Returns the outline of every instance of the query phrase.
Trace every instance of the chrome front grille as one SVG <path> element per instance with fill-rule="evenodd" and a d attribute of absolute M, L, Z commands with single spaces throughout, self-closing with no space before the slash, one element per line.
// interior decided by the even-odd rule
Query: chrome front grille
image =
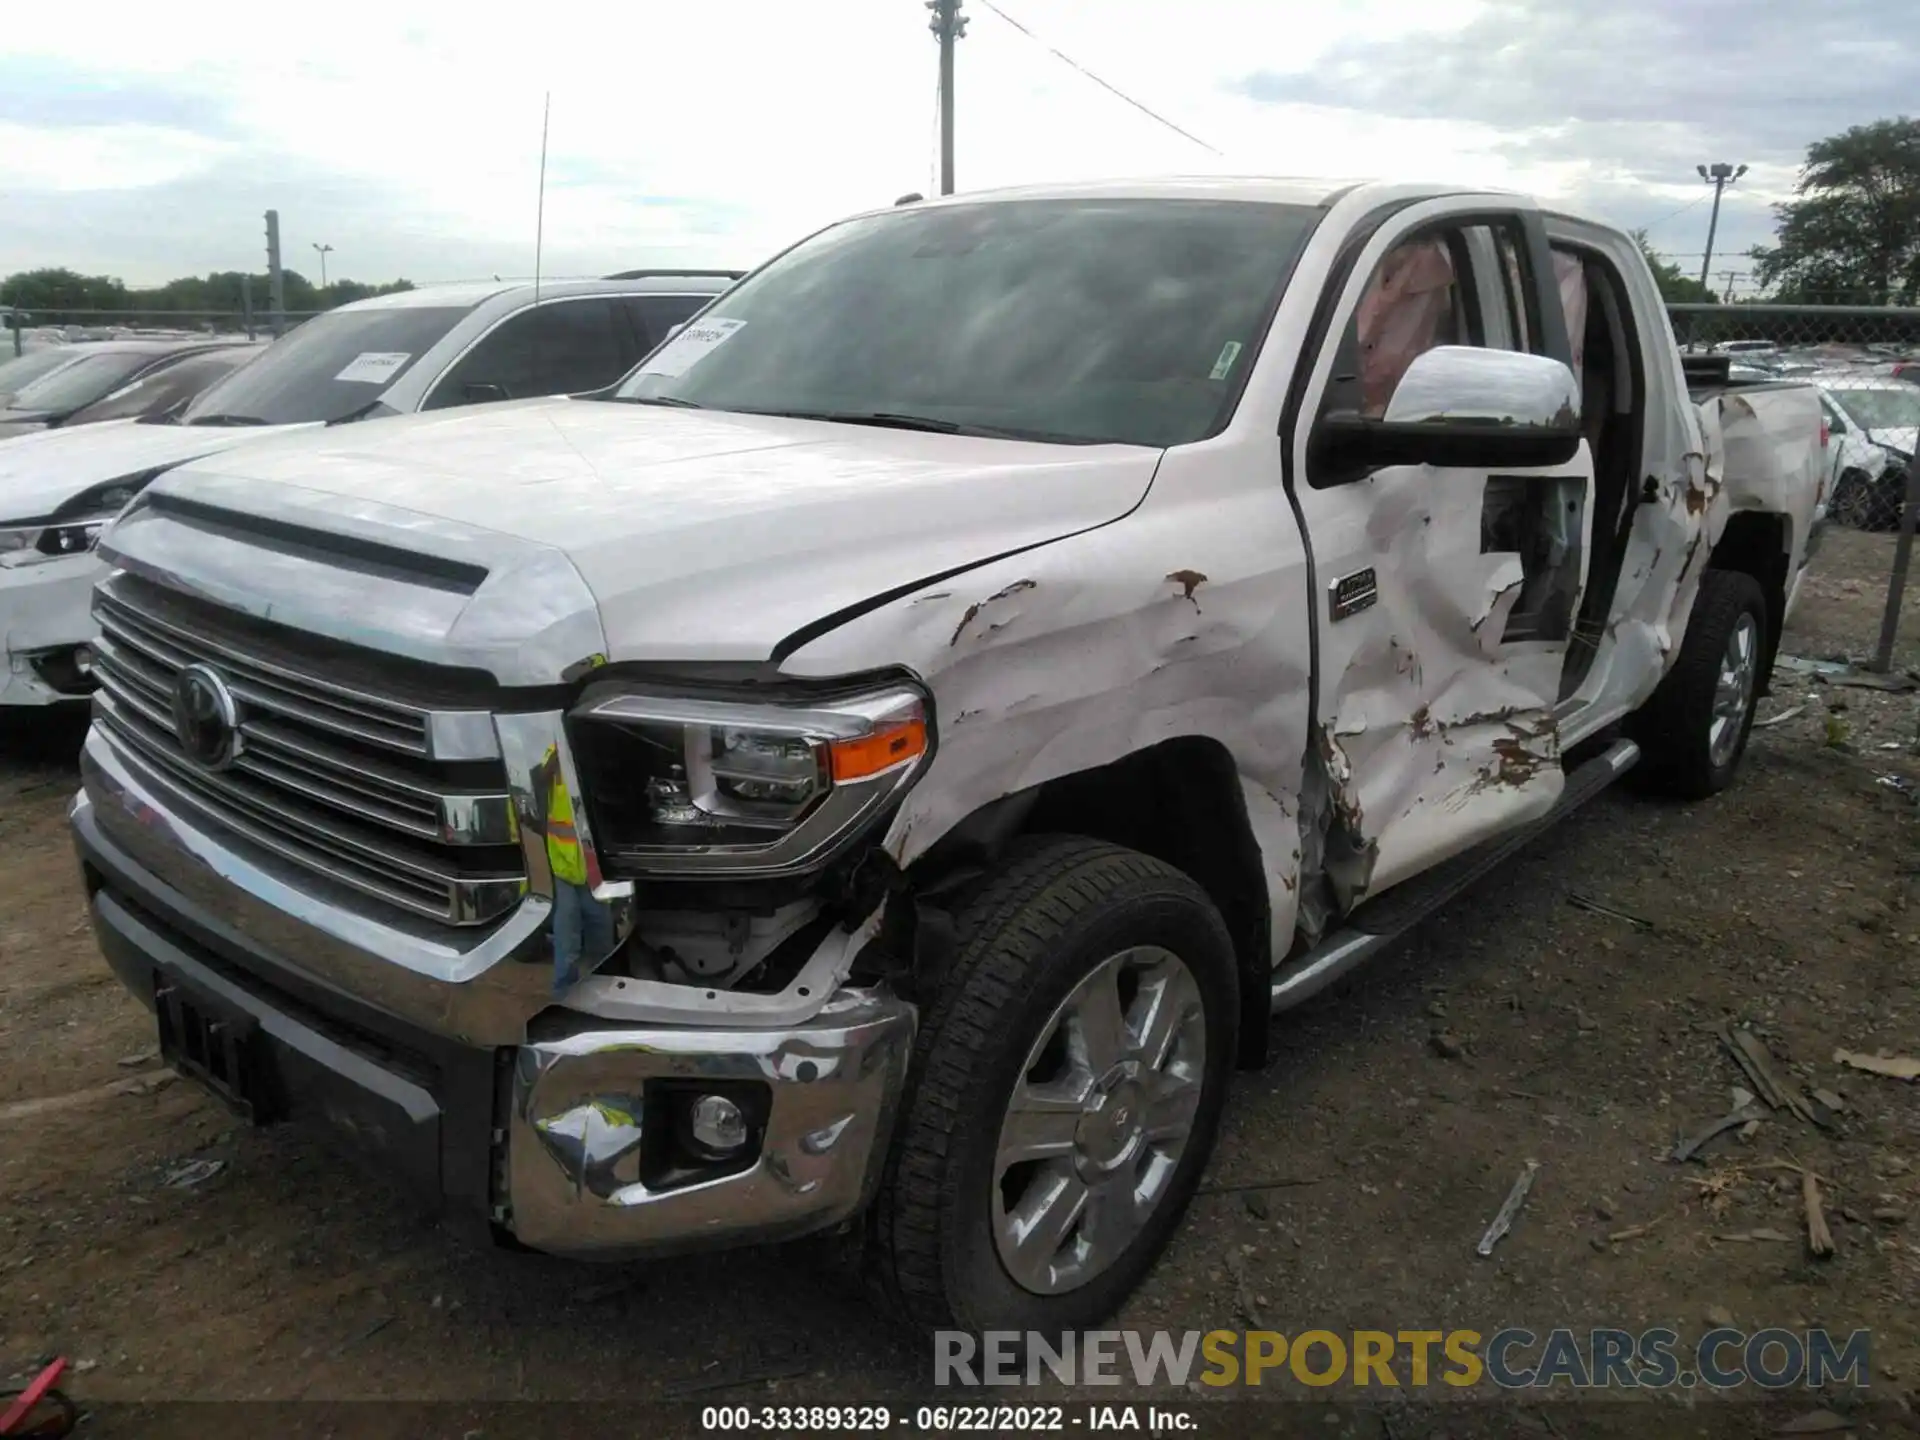
<path fill-rule="evenodd" d="M 399 699 L 316 672 L 326 662 L 268 640 L 218 609 L 120 574 L 99 587 L 93 606 L 98 623 L 96 716 L 109 736 L 165 779 L 184 800 L 240 837 L 308 872 L 415 914 L 456 925 L 485 924 L 514 907 L 527 885 L 502 762 L 469 758 L 485 715 Z M 191 665 L 216 674 L 234 701 L 238 745 L 218 768 L 201 763 L 183 747 L 174 718 L 179 675 Z M 450 761 L 440 737 L 452 735 L 468 746 Z"/>

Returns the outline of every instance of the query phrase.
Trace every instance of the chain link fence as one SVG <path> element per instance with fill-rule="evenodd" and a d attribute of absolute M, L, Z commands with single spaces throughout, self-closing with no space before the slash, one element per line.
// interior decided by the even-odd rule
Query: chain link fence
<path fill-rule="evenodd" d="M 0 338 L 0 359 L 48 346 L 107 340 L 209 336 L 259 338 L 275 334 L 275 319 L 268 311 L 43 309 L 7 314 L 5 338 Z M 282 330 L 290 329 L 320 311 L 285 311 Z"/>
<path fill-rule="evenodd" d="M 1830 568 L 1854 571 L 1845 584 L 1884 583 L 1885 597 L 1878 644 L 1867 664 L 1882 672 L 1892 669 L 1916 520 L 1920 518 L 1920 467 L 1913 458 L 1920 435 L 1920 307 L 1758 304 L 1669 306 L 1676 338 L 1684 352 L 1725 354 L 1735 379 L 1803 381 L 1818 388 L 1826 423 L 1825 471 L 1827 526 L 1834 532 Z"/>

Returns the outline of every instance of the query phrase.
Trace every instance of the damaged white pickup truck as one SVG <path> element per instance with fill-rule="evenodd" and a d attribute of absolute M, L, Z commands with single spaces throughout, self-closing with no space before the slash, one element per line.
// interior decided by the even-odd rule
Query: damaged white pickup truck
<path fill-rule="evenodd" d="M 1206 1164 L 1233 1068 L 1263 1059 L 1271 1015 L 1320 990 L 1630 767 L 1685 797 L 1724 787 L 1740 760 L 1818 499 L 1820 408 L 1805 386 L 1728 387 L 1690 397 L 1658 292 L 1631 238 L 1504 193 L 1214 180 L 1033 189 L 911 205 L 838 223 L 767 263 L 606 393 L 292 435 L 171 469 L 104 536 L 95 720 L 72 818 L 101 947 L 123 981 L 156 1010 L 164 1053 L 255 1120 L 320 1115 L 451 1214 L 513 1243 L 588 1258 L 790 1237 L 857 1224 L 884 1291 L 919 1324 L 1055 1329 L 1087 1325 L 1119 1304 L 1168 1240 Z"/>

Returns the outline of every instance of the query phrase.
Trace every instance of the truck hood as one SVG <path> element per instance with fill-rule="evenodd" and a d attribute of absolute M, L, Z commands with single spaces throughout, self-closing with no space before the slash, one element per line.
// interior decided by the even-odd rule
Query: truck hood
<path fill-rule="evenodd" d="M 67 429 L 41 429 L 0 442 L 0 523 L 44 518 L 62 504 L 96 485 L 139 475 L 297 427 L 223 427 L 144 424 L 134 420 L 116 420 Z"/>
<path fill-rule="evenodd" d="M 563 556 L 590 593 L 608 659 L 764 660 L 793 632 L 871 598 L 1117 519 L 1143 499 L 1162 453 L 1149 447 L 1056 445 L 620 403 L 560 399 L 514 402 L 322 430 L 210 458 L 172 471 L 149 493 L 163 507 L 171 496 L 461 562 L 477 560 L 490 577 L 470 599 L 498 644 L 512 572 L 532 576 L 529 552 Z M 481 621 L 444 614 L 442 657 L 451 661 Z M 540 610 L 553 622 L 552 603 L 523 578 L 524 658 Z M 280 596 L 278 614 L 306 613 L 305 606 Z M 405 639 L 420 648 L 422 613 Z"/>

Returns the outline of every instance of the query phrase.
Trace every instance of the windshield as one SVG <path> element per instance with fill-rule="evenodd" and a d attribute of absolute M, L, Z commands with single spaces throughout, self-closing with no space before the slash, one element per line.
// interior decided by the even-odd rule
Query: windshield
<path fill-rule="evenodd" d="M 1835 389 L 1832 393 L 1847 415 L 1869 430 L 1911 428 L 1920 426 L 1920 389 L 1896 388 L 1883 389 Z"/>
<path fill-rule="evenodd" d="M 145 376 L 70 415 L 65 423 L 72 425 L 156 415 L 202 391 L 261 353 L 261 347 L 236 346 L 186 358 Z"/>
<path fill-rule="evenodd" d="M 160 362 L 164 357 L 157 352 L 143 350 L 132 352 L 122 351 L 84 356 L 69 365 L 59 367 L 18 391 L 10 400 L 10 408 L 22 412 L 62 414 L 93 402 L 116 389 L 140 371 Z"/>
<path fill-rule="evenodd" d="M 0 402 L 4 402 L 17 392 L 61 367 L 73 363 L 86 353 L 62 347 L 48 347 L 43 349 L 0 363 Z"/>
<path fill-rule="evenodd" d="M 470 312 L 469 308 L 399 306 L 330 312 L 306 322 L 269 346 L 258 359 L 202 393 L 181 413 L 181 423 L 301 424 L 334 420 L 368 406 Z"/>
<path fill-rule="evenodd" d="M 1091 199 L 1009 201 L 903 209 L 844 223 L 811 238 L 735 288 L 624 381 L 612 398 L 745 412 L 799 414 L 882 423 L 926 421 L 924 427 L 1075 442 L 1170 446 L 1204 438 L 1224 425 L 1284 279 L 1321 212 L 1308 207 L 1206 200 Z"/>

